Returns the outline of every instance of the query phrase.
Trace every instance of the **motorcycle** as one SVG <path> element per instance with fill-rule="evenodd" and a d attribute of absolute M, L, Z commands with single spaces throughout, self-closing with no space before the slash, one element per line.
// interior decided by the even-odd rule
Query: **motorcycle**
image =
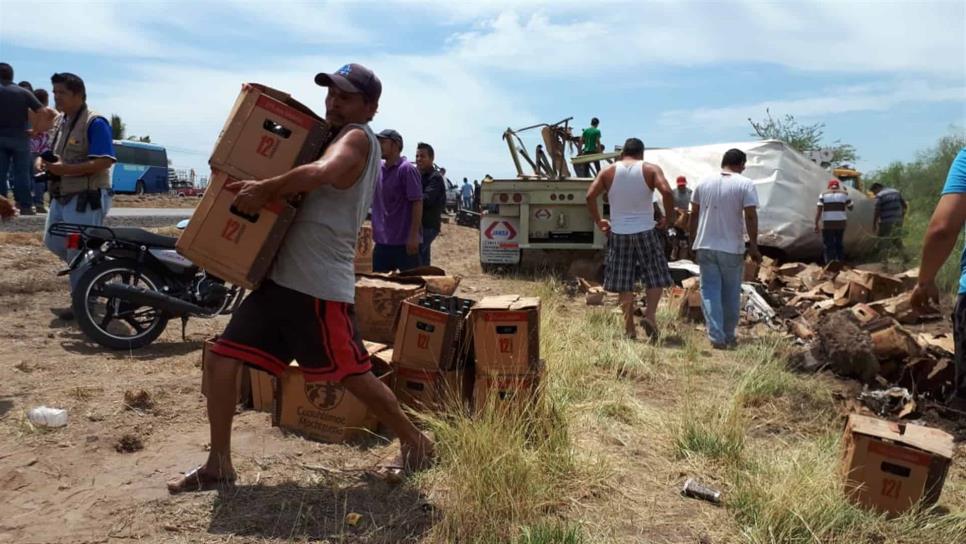
<path fill-rule="evenodd" d="M 88 338 L 105 347 L 118 350 L 131 350 L 149 345 L 164 331 L 170 319 L 181 318 L 183 339 L 189 317 L 206 318 L 229 314 L 237 308 L 244 296 L 244 290 L 209 274 L 175 251 L 176 238 L 157 234 L 138 228 L 93 226 L 67 223 L 55 223 L 49 229 L 50 235 L 66 237 L 68 250 L 78 250 L 66 269 L 58 273 L 64 275 L 83 268 L 83 272 L 72 292 L 72 308 L 79 327 Z M 181 230 L 188 224 L 186 219 L 177 225 Z"/>

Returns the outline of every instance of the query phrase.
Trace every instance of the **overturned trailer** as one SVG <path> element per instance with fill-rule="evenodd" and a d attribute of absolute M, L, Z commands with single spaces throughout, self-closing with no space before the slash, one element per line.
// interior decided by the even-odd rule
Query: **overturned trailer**
<path fill-rule="evenodd" d="M 672 181 L 678 176 L 686 176 L 692 189 L 705 177 L 719 172 L 721 158 L 728 149 L 739 148 L 749 156 L 744 174 L 753 180 L 759 197 L 759 246 L 779 251 L 786 258 L 811 258 L 820 255 L 823 247 L 821 235 L 813 230 L 818 196 L 825 191 L 832 174 L 783 142 L 770 140 L 749 142 L 647 150 L 644 159 L 660 166 L 668 179 Z M 850 212 L 845 242 L 847 252 L 855 253 L 864 250 L 873 235 L 874 200 L 855 188 L 843 183 L 854 204 L 854 209 Z"/>

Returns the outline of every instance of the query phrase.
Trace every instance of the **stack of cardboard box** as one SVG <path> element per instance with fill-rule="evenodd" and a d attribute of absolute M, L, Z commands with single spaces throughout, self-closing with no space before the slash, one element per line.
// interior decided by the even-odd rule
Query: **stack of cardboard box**
<path fill-rule="evenodd" d="M 475 376 L 472 396 L 474 412 L 479 412 L 490 401 L 503 406 L 521 407 L 531 402 L 538 389 L 544 368 L 539 351 L 540 299 L 507 295 L 485 298 L 472 307 L 469 319 L 475 362 Z"/>
<path fill-rule="evenodd" d="M 466 336 L 466 318 L 474 301 L 452 296 L 433 294 L 421 294 L 405 300 L 401 308 L 397 325 L 392 359 L 396 375 L 394 390 L 401 403 L 412 408 L 434 411 L 441 411 L 452 408 L 461 408 L 469 396 L 470 370 L 467 357 Z"/>
<path fill-rule="evenodd" d="M 233 180 L 263 179 L 284 173 L 296 166 L 317 160 L 329 137 L 329 127 L 320 117 L 286 93 L 257 84 L 245 84 L 221 132 L 209 161 L 212 171 L 209 185 L 187 228 L 179 239 L 176 248 L 179 253 L 214 275 L 249 290 L 256 288 L 267 272 L 295 214 L 295 208 L 286 201 L 271 202 L 256 214 L 243 214 L 232 205 L 236 192 L 226 186 Z"/>

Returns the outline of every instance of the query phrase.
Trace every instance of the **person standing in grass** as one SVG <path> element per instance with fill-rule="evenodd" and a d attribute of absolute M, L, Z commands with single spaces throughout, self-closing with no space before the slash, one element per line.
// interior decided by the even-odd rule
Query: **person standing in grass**
<path fill-rule="evenodd" d="M 704 179 L 693 191 L 690 225 L 690 234 L 700 270 L 702 308 L 711 344 L 716 349 L 727 349 L 736 346 L 736 329 L 739 321 L 741 288 L 744 266 L 745 249 L 744 234 L 746 230 L 749 238 L 747 254 L 757 261 L 762 259 L 757 245 L 758 223 L 757 214 L 758 198 L 753 182 L 740 174 L 744 171 L 747 158 L 745 153 L 737 149 L 730 149 L 723 156 L 721 173 Z"/>
<path fill-rule="evenodd" d="M 893 188 L 884 187 L 881 183 L 875 183 L 870 186 L 870 190 L 875 196 L 874 229 L 878 237 L 891 240 L 893 245 L 898 249 L 902 249 L 902 228 L 908 209 L 908 204 L 899 191 Z"/>
<path fill-rule="evenodd" d="M 673 195 L 661 167 L 644 161 L 644 144 L 639 138 L 630 138 L 624 144 L 619 161 L 604 168 L 589 187 L 586 197 L 587 207 L 596 224 L 609 238 L 605 267 L 604 290 L 617 292 L 624 317 L 625 333 L 628 338 L 636 339 L 636 328 L 634 322 L 634 294 L 638 282 L 644 283 L 646 290 L 646 307 L 641 324 L 651 341 L 657 338 L 656 311 L 663 289 L 673 285 L 664 248 L 664 238 L 661 231 L 674 214 Z M 661 194 L 664 206 L 670 213 L 656 221 L 653 199 L 655 190 Z M 610 207 L 610 220 L 601 219 L 598 198 L 606 190 Z"/>
<path fill-rule="evenodd" d="M 819 196 L 815 219 L 815 233 L 821 232 L 823 238 L 824 252 L 824 260 L 826 264 L 836 261 L 840 262 L 845 260 L 844 249 L 844 235 L 847 223 L 847 211 L 852 209 L 853 205 L 847 191 L 843 190 L 838 179 L 831 179 L 826 186 L 828 190 Z"/>
<path fill-rule="evenodd" d="M 930 303 L 939 303 L 939 292 L 936 282 L 936 276 L 952 251 L 966 223 L 966 147 L 958 153 L 949 170 L 942 194 L 929 223 L 923 245 L 918 282 L 912 294 L 912 307 L 925 312 Z M 949 399 L 950 403 L 966 409 L 966 249 L 961 256 L 960 269 L 961 273 L 957 300 L 953 314 L 953 329 L 955 349 L 955 370 L 954 389 Z"/>

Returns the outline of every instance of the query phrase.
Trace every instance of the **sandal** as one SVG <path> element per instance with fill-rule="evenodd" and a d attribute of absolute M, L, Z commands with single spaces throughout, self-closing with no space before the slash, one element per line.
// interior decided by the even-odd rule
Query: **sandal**
<path fill-rule="evenodd" d="M 202 472 L 203 466 L 200 465 L 187 472 L 179 480 L 168 482 L 167 487 L 170 494 L 176 494 L 188 492 L 196 492 L 212 490 L 224 486 L 230 486 L 234 484 L 236 478 L 234 474 L 227 478 L 217 478 L 207 475 Z"/>
<path fill-rule="evenodd" d="M 646 319 L 641 319 L 641 325 L 645 332 L 648 337 L 649 341 L 653 342 L 657 340 L 659 335 L 659 332 L 655 324 Z"/>

